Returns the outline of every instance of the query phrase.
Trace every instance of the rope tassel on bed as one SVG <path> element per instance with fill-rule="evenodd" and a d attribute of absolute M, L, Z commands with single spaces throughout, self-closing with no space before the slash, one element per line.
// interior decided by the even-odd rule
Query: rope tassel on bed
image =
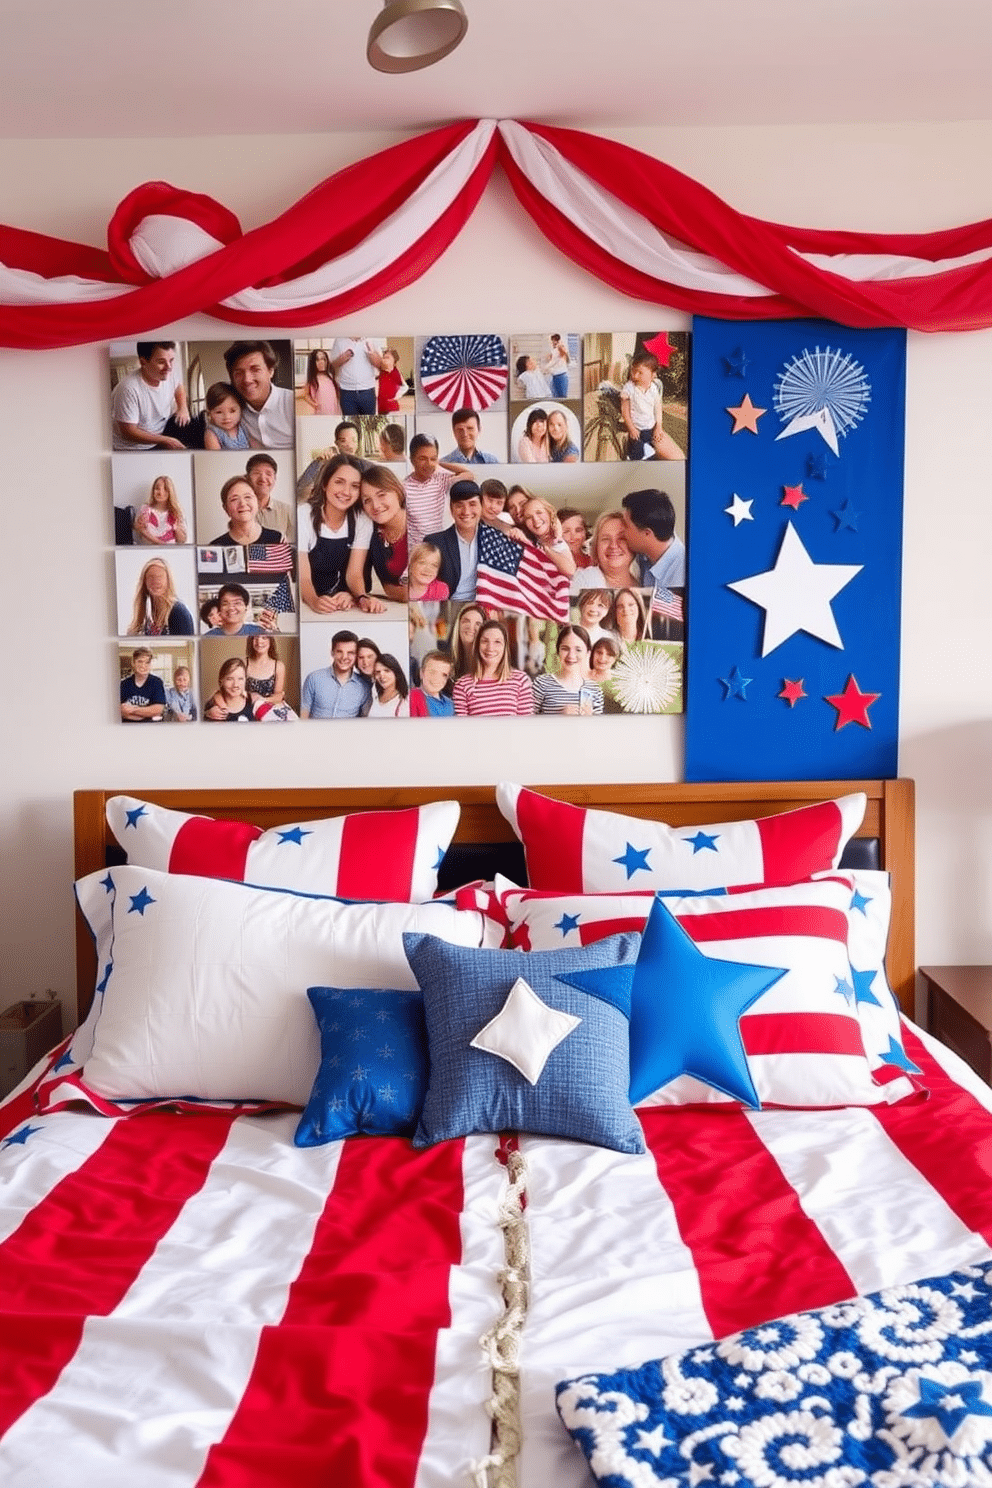
<path fill-rule="evenodd" d="M 503 1313 L 479 1341 L 492 1370 L 493 1392 L 486 1406 L 493 1419 L 493 1451 L 473 1466 L 474 1488 L 517 1488 L 516 1460 L 521 1444 L 519 1385 L 519 1358 L 521 1339 L 529 1301 L 529 1238 L 524 1212 L 526 1205 L 526 1164 L 515 1137 L 504 1137 L 496 1154 L 507 1170 L 507 1186 L 499 1205 L 498 1224 L 503 1233 L 506 1264 L 498 1274 L 503 1300 Z"/>

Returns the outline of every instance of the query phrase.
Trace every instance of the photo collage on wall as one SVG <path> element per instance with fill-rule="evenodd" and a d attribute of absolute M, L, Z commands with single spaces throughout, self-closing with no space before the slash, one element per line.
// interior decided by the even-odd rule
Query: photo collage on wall
<path fill-rule="evenodd" d="M 672 332 L 550 333 L 115 342 L 110 347 L 111 462 L 120 712 L 122 722 L 289 722 L 303 719 L 682 712 L 689 334 Z"/>

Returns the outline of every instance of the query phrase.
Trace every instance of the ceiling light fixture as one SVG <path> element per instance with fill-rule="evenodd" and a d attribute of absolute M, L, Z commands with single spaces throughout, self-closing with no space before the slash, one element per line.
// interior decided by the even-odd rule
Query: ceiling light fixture
<path fill-rule="evenodd" d="M 375 70 L 387 73 L 402 73 L 430 66 L 454 50 L 466 33 L 468 22 L 461 0 L 384 0 L 383 8 L 370 29 L 367 46 L 367 60 Z"/>

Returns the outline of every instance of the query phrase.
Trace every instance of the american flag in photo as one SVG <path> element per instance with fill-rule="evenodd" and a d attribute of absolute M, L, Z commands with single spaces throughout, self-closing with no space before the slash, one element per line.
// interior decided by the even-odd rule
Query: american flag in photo
<path fill-rule="evenodd" d="M 537 546 L 512 539 L 496 528 L 480 523 L 478 530 L 478 558 L 476 597 L 479 604 L 520 611 L 535 617 L 567 623 L 569 607 L 569 580 Z"/>
<path fill-rule="evenodd" d="M 293 568 L 293 547 L 287 543 L 278 544 L 253 544 L 248 546 L 247 553 L 248 573 L 289 573 Z"/>
<path fill-rule="evenodd" d="M 284 574 L 282 578 L 270 597 L 266 602 L 265 607 L 277 613 L 291 614 L 296 612 L 296 607 L 288 574 Z"/>
<path fill-rule="evenodd" d="M 422 350 L 420 362 L 420 378 L 424 392 L 434 403 L 449 413 L 465 406 L 481 411 L 493 404 L 506 389 L 508 380 L 508 357 L 506 345 L 498 335 L 443 335 L 429 338 Z"/>
<path fill-rule="evenodd" d="M 651 614 L 681 622 L 684 617 L 683 599 L 673 591 L 663 586 L 656 586 L 653 592 L 651 602 Z"/>

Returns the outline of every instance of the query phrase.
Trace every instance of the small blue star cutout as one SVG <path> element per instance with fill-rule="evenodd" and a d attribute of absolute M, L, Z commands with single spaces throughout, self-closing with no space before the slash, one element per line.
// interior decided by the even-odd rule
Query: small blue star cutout
<path fill-rule="evenodd" d="M 920 1401 L 900 1412 L 905 1418 L 936 1419 L 949 1440 L 968 1416 L 992 1416 L 992 1406 L 982 1398 L 982 1381 L 975 1379 L 948 1384 L 921 1376 L 918 1379 Z"/>
<path fill-rule="evenodd" d="M 105 878 L 100 881 L 101 884 L 105 889 L 108 894 L 114 891 L 115 885 L 112 875 L 108 872 Z"/>
<path fill-rule="evenodd" d="M 73 1060 L 71 1045 L 52 1066 L 52 1072 L 57 1071 L 73 1063 Z"/>
<path fill-rule="evenodd" d="M 718 679 L 724 689 L 724 701 L 728 700 L 733 697 L 746 701 L 746 689 L 754 679 L 743 675 L 739 667 L 735 664 L 726 678 L 722 677 Z"/>
<path fill-rule="evenodd" d="M 650 871 L 647 859 L 651 848 L 640 850 L 636 849 L 627 841 L 624 854 L 611 860 L 625 868 L 628 881 L 635 872 L 641 870 Z"/>
<path fill-rule="evenodd" d="M 135 808 L 126 812 L 126 823 L 125 830 L 129 827 L 136 828 L 137 822 L 139 818 L 146 814 L 146 808 L 143 804 Z"/>
<path fill-rule="evenodd" d="M 6 1147 L 16 1145 L 24 1145 L 29 1137 L 42 1129 L 39 1125 L 34 1127 L 27 1125 L 12 1134 L 3 1141 L 2 1146 Z"/>
<path fill-rule="evenodd" d="M 442 865 L 445 855 L 445 849 L 439 845 L 437 851 L 437 856 L 434 865 L 434 871 L 439 870 Z"/>
<path fill-rule="evenodd" d="M 884 1063 L 898 1067 L 910 1074 L 922 1074 L 922 1070 L 912 1062 L 904 1050 L 890 1034 L 888 1049 L 881 1056 Z"/>
<path fill-rule="evenodd" d="M 830 515 L 835 519 L 835 533 L 844 530 L 857 531 L 860 514 L 854 510 L 850 500 L 846 500 L 839 508 L 831 511 Z"/>
<path fill-rule="evenodd" d="M 856 1005 L 867 1004 L 881 1007 L 882 1005 L 871 989 L 876 974 L 875 970 L 859 971 L 851 967 Z"/>
<path fill-rule="evenodd" d="M 745 376 L 749 360 L 746 356 L 742 347 L 738 346 L 722 357 L 726 376 L 730 377 L 741 378 Z"/>
<path fill-rule="evenodd" d="M 312 831 L 297 826 L 289 829 L 279 831 L 279 838 L 280 844 L 290 842 L 298 845 L 302 844 L 303 838 L 308 835 L 312 835 Z"/>
<path fill-rule="evenodd" d="M 707 834 L 700 830 L 694 836 L 681 839 L 693 845 L 693 856 L 703 850 L 711 850 L 717 853 L 716 843 L 720 834 Z"/>
<path fill-rule="evenodd" d="M 835 985 L 834 992 L 843 996 L 846 1002 L 855 998 L 855 990 L 851 983 L 844 978 L 835 975 Z"/>
<path fill-rule="evenodd" d="M 559 929 L 563 937 L 566 936 L 577 928 L 580 917 L 579 915 L 570 915 L 563 912 L 561 920 L 555 924 L 554 928 Z"/>
<path fill-rule="evenodd" d="M 864 896 L 854 889 L 852 897 L 850 908 L 860 912 L 865 915 L 867 905 L 872 901 L 870 896 Z"/>
<path fill-rule="evenodd" d="M 682 1074 L 689 1074 L 751 1108 L 761 1107 L 749 1068 L 739 1026 L 740 1017 L 785 974 L 784 969 L 755 966 L 713 959 L 700 950 L 657 896 L 644 930 L 640 953 L 635 967 L 631 1019 L 631 1100 L 635 1103 Z"/>
<path fill-rule="evenodd" d="M 146 908 L 150 905 L 156 902 L 149 894 L 146 887 L 142 887 L 139 893 L 130 897 L 130 902 L 131 906 L 128 913 L 137 912 L 143 917 Z"/>

